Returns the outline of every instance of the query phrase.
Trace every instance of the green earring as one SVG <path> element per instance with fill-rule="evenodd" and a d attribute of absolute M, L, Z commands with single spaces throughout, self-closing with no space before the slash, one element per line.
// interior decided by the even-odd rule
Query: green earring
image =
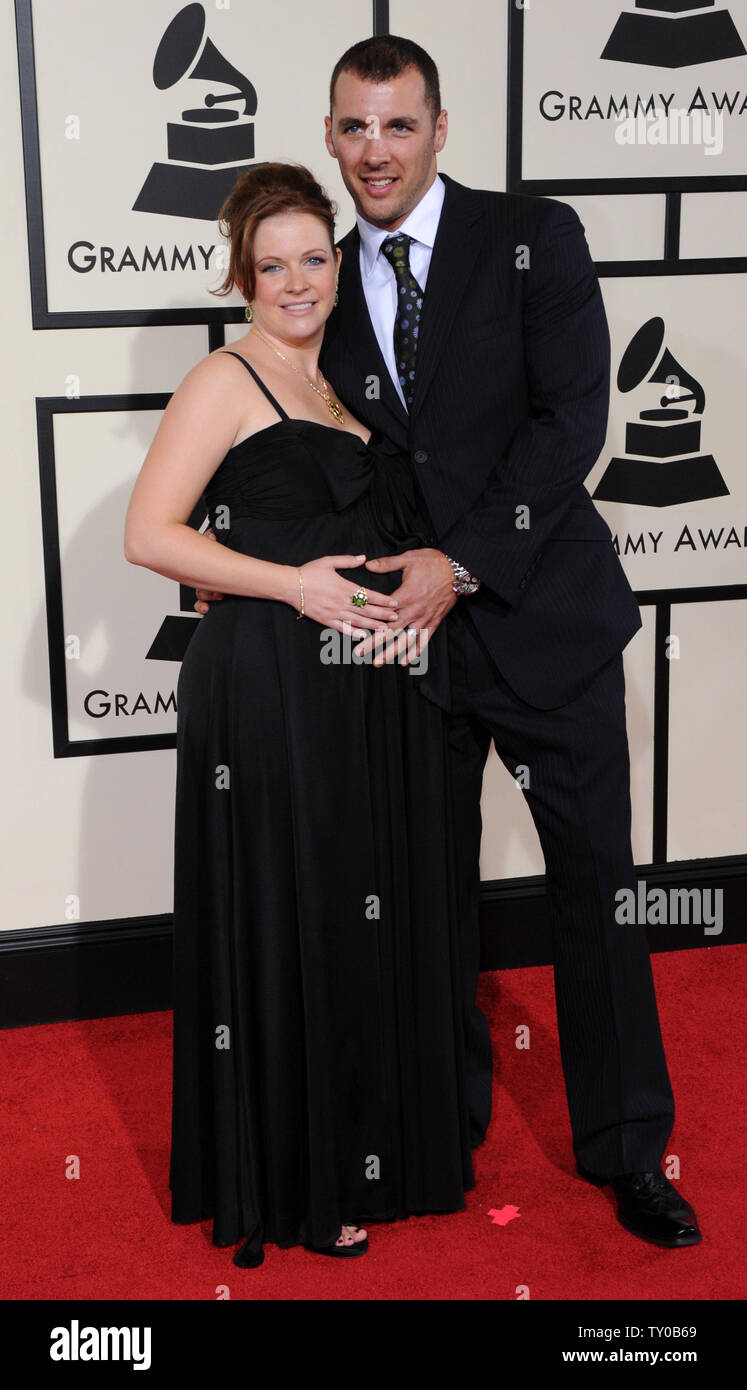
<path fill-rule="evenodd" d="M 254 314 L 253 306 L 251 304 L 247 304 L 245 308 L 245 318 L 250 324 L 253 320 Z"/>
<path fill-rule="evenodd" d="M 334 305 L 337 306 L 339 302 L 339 294 L 336 290 L 336 292 L 334 300 Z"/>

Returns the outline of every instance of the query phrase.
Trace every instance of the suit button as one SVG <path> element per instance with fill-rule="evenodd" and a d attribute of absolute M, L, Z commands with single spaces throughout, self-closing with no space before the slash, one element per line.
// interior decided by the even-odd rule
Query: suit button
<path fill-rule="evenodd" d="M 428 460 L 429 456 L 426 450 L 419 449 L 415 451 L 414 455 L 413 455 L 415 463 L 420 464 L 425 464 Z"/>

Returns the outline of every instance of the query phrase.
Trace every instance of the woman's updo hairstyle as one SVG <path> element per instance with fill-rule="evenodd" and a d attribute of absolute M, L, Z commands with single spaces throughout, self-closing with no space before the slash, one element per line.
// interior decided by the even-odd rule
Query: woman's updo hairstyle
<path fill-rule="evenodd" d="M 253 261 L 253 245 L 257 228 L 264 219 L 279 213 L 289 212 L 310 213 L 320 218 L 327 227 L 332 251 L 335 245 L 335 220 L 338 210 L 308 168 L 299 164 L 280 162 L 269 162 L 249 169 L 239 178 L 218 212 L 218 223 L 221 233 L 230 241 L 230 261 L 225 279 L 217 290 L 210 292 L 220 295 L 228 294 L 235 285 L 249 302 L 253 299 L 255 291 L 255 277 Z"/>

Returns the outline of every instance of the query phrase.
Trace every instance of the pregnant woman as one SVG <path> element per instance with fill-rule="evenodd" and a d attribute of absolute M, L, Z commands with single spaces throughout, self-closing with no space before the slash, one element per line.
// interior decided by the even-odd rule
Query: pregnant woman
<path fill-rule="evenodd" d="M 397 572 L 379 576 L 373 591 L 364 559 L 424 545 L 432 528 L 406 455 L 352 417 L 316 365 L 326 320 L 334 303 L 340 254 L 334 243 L 334 208 L 309 171 L 293 164 L 266 164 L 244 174 L 220 211 L 230 239 L 230 262 L 222 293 L 237 285 L 247 301 L 248 335 L 198 362 L 171 397 L 132 493 L 125 528 L 125 557 L 177 581 L 226 595 L 200 622 L 187 650 L 178 681 L 174 889 L 174 1042 L 170 1184 L 173 1222 L 212 1220 L 215 1245 L 237 1245 L 235 1264 L 257 1266 L 267 1242 L 341 1256 L 361 1256 L 369 1245 L 364 1223 L 465 1208 L 464 1192 L 474 1185 L 466 1095 L 447 747 L 443 712 L 418 691 L 417 663 L 355 661 L 355 641 L 376 628 L 397 631 Z M 202 496 L 215 540 L 187 523 Z M 444 659 L 440 627 L 426 651 L 430 660 Z"/>

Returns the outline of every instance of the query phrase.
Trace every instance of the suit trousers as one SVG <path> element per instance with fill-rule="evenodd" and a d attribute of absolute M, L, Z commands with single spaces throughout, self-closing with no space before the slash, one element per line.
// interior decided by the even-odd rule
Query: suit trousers
<path fill-rule="evenodd" d="M 522 701 L 503 679 L 460 600 L 447 617 L 452 706 L 449 730 L 463 918 L 463 980 L 469 1091 L 473 1145 L 483 1139 L 491 1114 L 491 1048 L 487 1022 L 475 1002 L 479 971 L 479 860 L 481 833 L 480 797 L 483 773 L 491 739 L 502 762 L 523 787 L 544 854 L 547 898 L 551 920 L 558 1033 L 575 1157 L 591 1172 L 605 1179 L 626 1172 L 658 1169 L 674 1122 L 674 1102 L 662 1043 L 645 925 L 619 924 L 615 919 L 617 890 L 637 887 L 631 847 L 630 775 L 622 653 L 601 668 L 578 697 L 556 709 L 539 710 Z"/>

